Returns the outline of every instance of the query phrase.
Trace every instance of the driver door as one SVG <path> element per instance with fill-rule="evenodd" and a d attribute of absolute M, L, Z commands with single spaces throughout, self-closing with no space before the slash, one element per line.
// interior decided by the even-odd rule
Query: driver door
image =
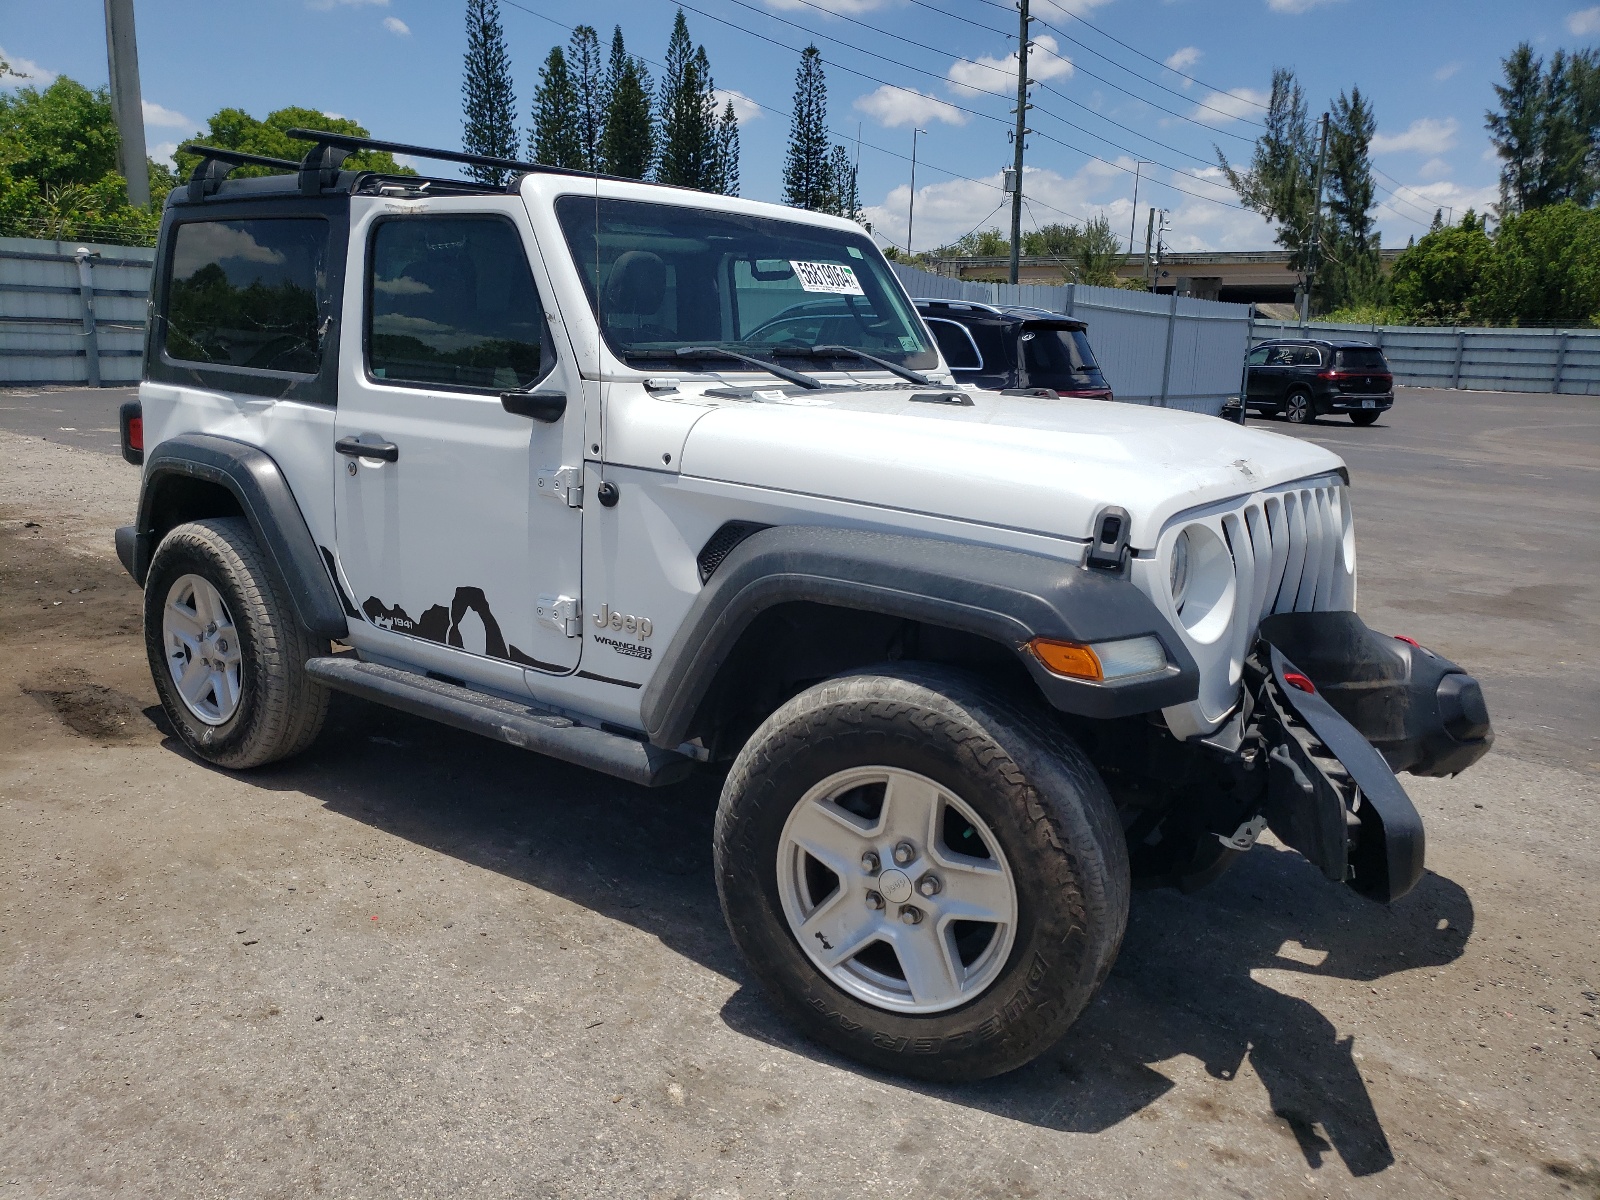
<path fill-rule="evenodd" d="M 336 423 L 335 513 L 339 566 L 363 621 L 351 620 L 351 641 L 364 651 L 508 690 L 526 688 L 524 671 L 565 672 L 576 668 L 581 644 L 578 608 L 581 550 L 580 472 L 562 469 L 582 462 L 583 392 L 572 358 L 556 352 L 528 251 L 533 241 L 520 200 L 431 201 L 419 210 L 374 209 L 352 226 L 352 276 L 364 290 L 362 337 L 346 334 L 352 358 L 342 373 Z M 500 394 L 516 390 L 566 394 L 564 412 L 547 403 L 537 418 L 506 411 Z"/>

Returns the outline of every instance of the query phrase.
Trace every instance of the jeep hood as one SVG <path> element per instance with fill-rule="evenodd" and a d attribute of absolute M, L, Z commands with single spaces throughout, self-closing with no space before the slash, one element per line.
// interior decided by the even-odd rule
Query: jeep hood
<path fill-rule="evenodd" d="M 1150 549 L 1164 524 L 1176 513 L 1295 480 L 1333 473 L 1343 467 L 1339 457 L 1314 444 L 1193 413 L 1094 400 L 1048 399 L 969 390 L 972 406 L 911 401 L 908 391 L 767 393 L 769 398 L 720 404 L 693 423 L 679 463 L 684 475 L 838 499 L 1075 539 L 1090 539 L 1094 517 L 1107 505 L 1123 506 L 1132 517 L 1130 540 L 1135 549 Z"/>

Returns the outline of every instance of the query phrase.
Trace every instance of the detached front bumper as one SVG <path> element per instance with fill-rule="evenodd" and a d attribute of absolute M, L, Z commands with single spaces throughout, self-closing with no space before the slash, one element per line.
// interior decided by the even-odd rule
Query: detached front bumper
<path fill-rule="evenodd" d="M 1265 793 L 1261 814 L 1278 838 L 1304 855 L 1332 881 L 1345 882 L 1362 895 L 1385 903 L 1400 898 L 1414 886 L 1424 870 L 1425 838 L 1422 820 L 1394 774 L 1402 769 L 1425 775 L 1454 775 L 1477 761 L 1492 746 L 1493 734 L 1479 684 L 1456 665 L 1415 644 L 1375 633 L 1352 612 L 1284 613 L 1264 620 L 1245 672 L 1251 700 L 1249 726 L 1256 753 L 1265 757 Z"/>

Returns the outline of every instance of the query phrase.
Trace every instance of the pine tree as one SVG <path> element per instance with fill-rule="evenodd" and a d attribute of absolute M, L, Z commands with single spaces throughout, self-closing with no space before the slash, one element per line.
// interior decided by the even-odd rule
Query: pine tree
<path fill-rule="evenodd" d="M 564 54 L 560 46 L 553 46 L 540 73 L 540 82 L 535 92 L 533 106 L 533 125 L 528 136 L 537 162 L 558 167 L 583 169 L 583 151 L 578 130 L 577 98 Z"/>
<path fill-rule="evenodd" d="M 827 91 L 820 52 L 814 44 L 803 51 L 797 73 L 789 144 L 783 175 L 784 190 L 783 201 L 793 206 L 810 210 L 825 210 L 832 189 L 827 131 Z"/>
<path fill-rule="evenodd" d="M 610 100 L 606 93 L 607 78 L 596 29 L 590 26 L 580 25 L 574 29 L 570 39 L 567 55 L 568 67 L 576 102 L 577 136 L 580 145 L 582 165 L 587 170 L 601 169 L 604 123 Z"/>
<path fill-rule="evenodd" d="M 510 62 L 501 28 L 498 0 L 466 0 L 467 39 L 463 86 L 463 147 L 469 153 L 515 159 L 519 151 L 516 123 L 516 104 L 511 78 Z M 468 172 L 477 182 L 499 186 L 507 173 L 491 167 L 468 167 Z"/>
<path fill-rule="evenodd" d="M 640 179 L 647 177 L 654 162 L 656 145 L 655 130 L 652 118 L 652 81 L 642 60 L 627 55 L 621 28 L 614 29 L 606 86 L 609 99 L 601 148 L 602 169 L 610 174 Z"/>
<path fill-rule="evenodd" d="M 716 129 L 712 190 L 730 196 L 739 196 L 740 182 L 740 151 L 739 126 L 732 100 L 726 103 Z"/>
<path fill-rule="evenodd" d="M 1326 175 L 1327 211 L 1324 233 L 1324 268 L 1317 280 L 1324 310 L 1380 301 L 1382 284 L 1378 240 L 1371 214 L 1376 197 L 1370 159 L 1370 142 L 1376 130 L 1376 114 L 1357 86 L 1348 95 L 1341 93 L 1331 108 Z"/>
<path fill-rule="evenodd" d="M 665 74 L 658 100 L 661 146 L 656 171 L 656 181 L 707 190 L 711 184 L 715 142 L 714 113 L 710 100 L 710 71 L 704 48 L 693 49 L 682 9 L 676 15 L 665 62 Z"/>
<path fill-rule="evenodd" d="M 858 221 L 861 217 L 856 168 L 851 161 L 848 151 L 841 145 L 834 145 L 827 161 L 828 190 L 824 211 Z"/>
<path fill-rule="evenodd" d="M 1241 171 L 1232 166 L 1219 148 L 1213 147 L 1228 182 L 1245 206 L 1261 214 L 1276 225 L 1276 241 L 1291 252 L 1290 270 L 1305 271 L 1315 203 L 1314 188 L 1318 147 L 1313 136 L 1304 94 L 1291 68 L 1274 69 L 1264 132 L 1257 140 L 1249 169 Z"/>
<path fill-rule="evenodd" d="M 1524 41 L 1502 63 L 1506 84 L 1494 86 L 1502 110 L 1486 114 L 1486 128 L 1503 163 L 1500 179 L 1500 214 L 1502 218 L 1567 200 L 1590 205 L 1600 193 L 1600 55 L 1591 50 L 1570 55 L 1557 49 L 1547 67 Z"/>

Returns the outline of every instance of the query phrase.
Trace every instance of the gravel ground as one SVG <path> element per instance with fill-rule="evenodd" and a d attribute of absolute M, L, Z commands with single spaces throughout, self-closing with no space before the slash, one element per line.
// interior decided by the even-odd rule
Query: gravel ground
<path fill-rule="evenodd" d="M 1326 884 L 1299 857 L 1265 842 L 1207 891 L 1137 893 L 1122 956 L 1100 999 L 1057 1049 L 1022 1072 L 975 1087 L 932 1087 L 864 1071 L 797 1038 L 775 1018 L 734 957 L 716 908 L 709 849 L 715 778 L 653 793 L 341 697 L 321 742 L 301 760 L 236 777 L 199 765 L 166 736 L 144 663 L 137 592 L 110 554 L 109 530 L 131 514 L 137 473 L 109 455 L 0 432 L 0 868 L 10 885 L 0 897 L 0 1196 L 750 1196 L 1001 1197 L 1600 1196 L 1600 763 L 1555 723 L 1504 721 L 1497 751 L 1458 781 L 1404 779 L 1429 824 L 1429 872 L 1412 896 L 1383 909 Z M 1594 733 L 1593 685 L 1562 679 L 1561 654 L 1588 672 L 1594 645 L 1595 424 L 1564 437 L 1590 464 L 1586 488 L 1560 497 L 1511 489 L 1447 497 L 1398 409 L 1390 441 L 1351 451 L 1362 525 L 1362 610 L 1476 667 L 1481 652 L 1510 687 L 1562 698 L 1562 719 Z M 1444 515 L 1431 539 L 1399 519 L 1408 488 Z M 1429 555 L 1452 558 L 1447 586 L 1429 586 Z M 1520 536 L 1526 556 L 1509 561 L 1494 550 Z M 1305 435 L 1339 442 L 1347 431 L 1318 425 Z"/>

